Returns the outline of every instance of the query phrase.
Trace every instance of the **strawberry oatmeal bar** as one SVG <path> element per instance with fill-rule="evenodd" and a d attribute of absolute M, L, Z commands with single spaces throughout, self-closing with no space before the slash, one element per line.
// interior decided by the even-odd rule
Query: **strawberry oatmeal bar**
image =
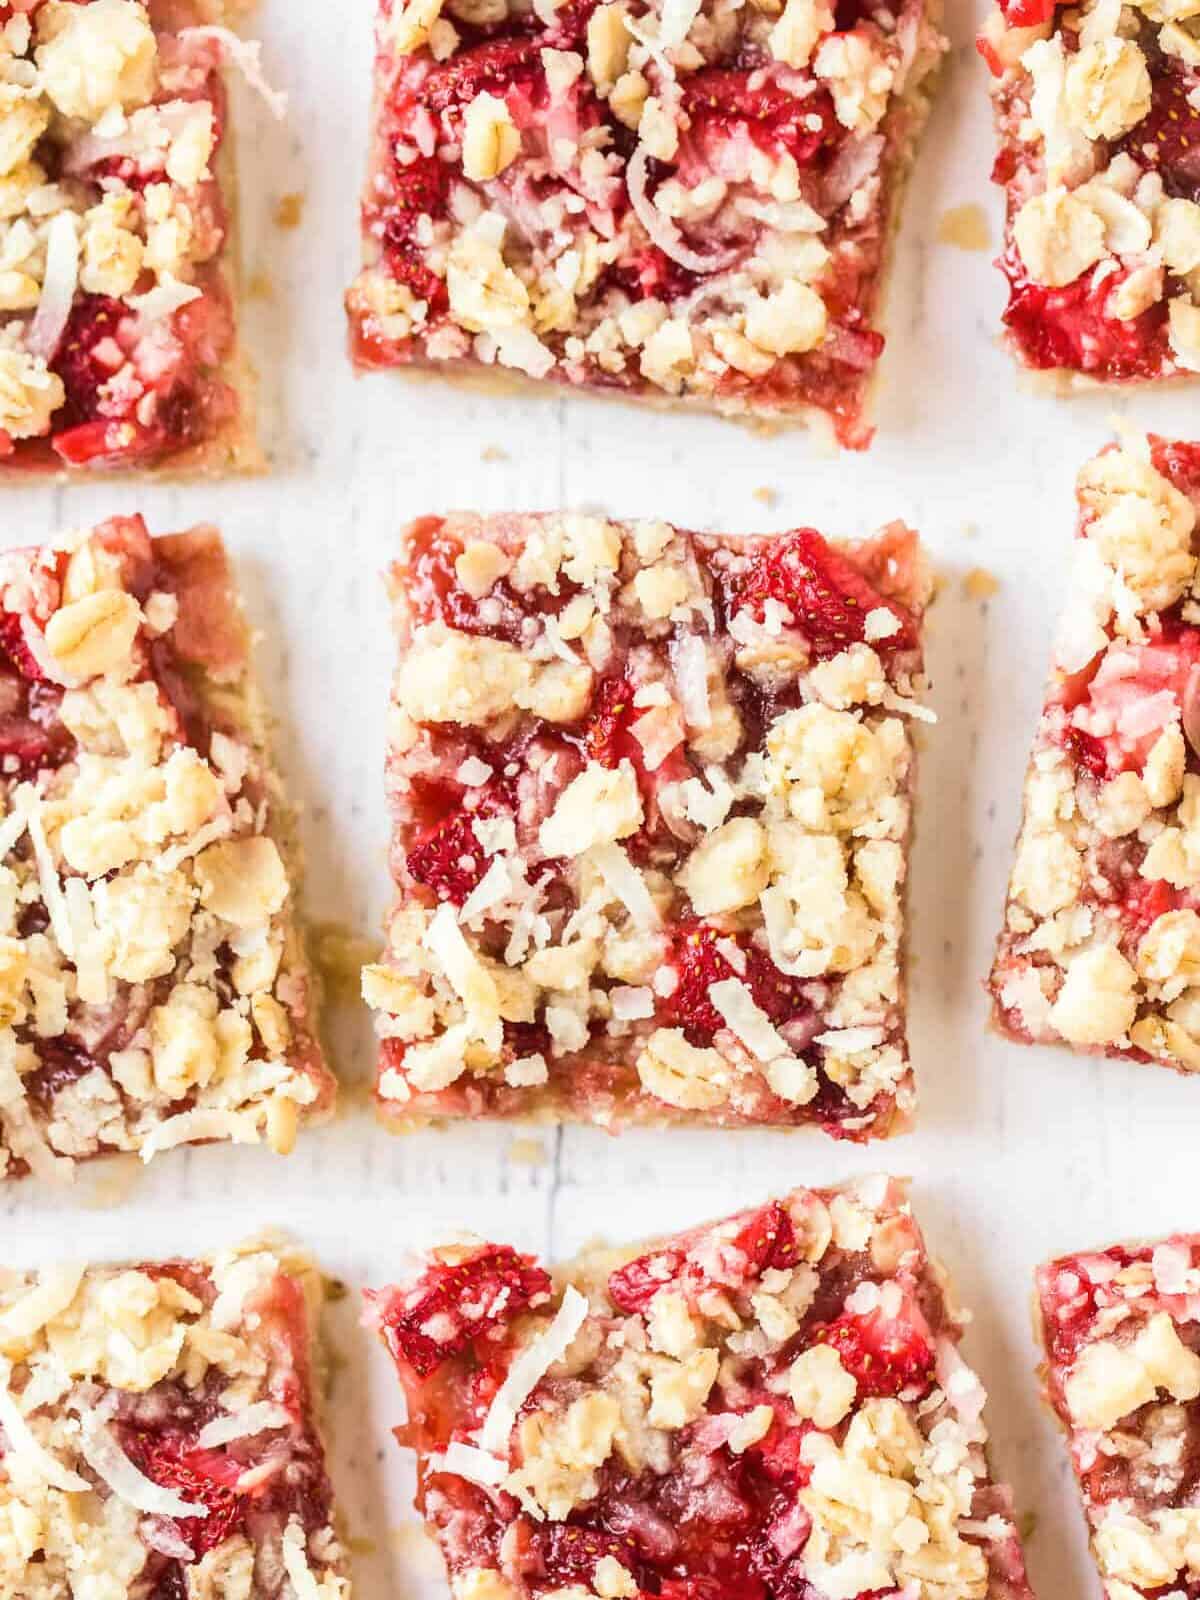
<path fill-rule="evenodd" d="M 507 1246 L 464 1242 L 435 1249 L 412 1280 L 368 1296 L 368 1315 L 396 1361 L 407 1399 L 408 1423 L 396 1436 L 418 1453 L 418 1507 L 439 1538 L 456 1600 L 819 1600 L 1031 1600 L 1008 1491 L 988 1475 L 983 1387 L 956 1349 L 966 1317 L 949 1303 L 943 1272 L 929 1257 L 900 1183 L 871 1177 L 841 1188 L 793 1191 L 784 1200 L 635 1250 L 590 1252 L 554 1277 Z"/>
<path fill-rule="evenodd" d="M 1085 466 L 1077 481 L 1081 520 L 1072 584 L 1025 789 L 1024 816 L 991 983 L 996 1023 L 1017 1041 L 1059 1042 L 1190 1071 L 1200 1069 L 1200 648 L 1200 579 L 1195 545 L 1200 492 L 1200 446 L 1152 438 L 1109 448 Z"/>
<path fill-rule="evenodd" d="M 921 621 L 929 585 L 915 533 L 897 523 L 858 545 L 835 548 L 809 528 L 774 537 L 703 537 L 655 521 L 621 525 L 589 515 L 424 518 L 411 526 L 391 579 L 402 653 L 394 687 L 387 783 L 395 821 L 392 867 L 399 891 L 383 963 L 365 969 L 363 987 L 382 1034 L 378 1096 L 382 1116 L 401 1127 L 433 1117 L 570 1116 L 615 1128 L 634 1122 L 699 1121 L 724 1125 L 817 1123 L 838 1136 L 862 1139 L 902 1128 L 914 1101 L 904 1030 L 903 905 L 913 763 L 908 719 L 926 713 L 911 697 L 922 684 Z"/>
<path fill-rule="evenodd" d="M 1064 389 L 1086 380 L 1115 383 L 1156 380 L 1200 371 L 1200 38 L 1196 5 L 1168 0 L 1088 0 L 1081 6 L 1056 5 L 1050 0 L 998 0 L 985 25 L 978 44 L 991 69 L 1000 152 L 992 175 L 1007 193 L 1007 243 L 1001 263 L 1011 290 L 1004 318 L 1009 346 L 1019 361 Z"/>
<path fill-rule="evenodd" d="M 242 0 L 0 0 L 0 476 L 85 469 L 223 470 L 258 465 L 248 372 L 236 345 L 229 247 L 232 177 L 227 156 L 225 93 L 219 69 L 224 58 L 238 61 L 258 83 L 257 50 L 219 24 Z"/>
<path fill-rule="evenodd" d="M 247 670 L 248 635 L 219 536 L 209 527 L 151 540 L 140 518 L 118 518 L 48 546 L 0 555 L 0 1177 L 71 1177 L 74 1161 L 109 1151 L 137 1151 L 145 1161 L 170 1146 L 206 1140 L 266 1141 L 278 1151 L 290 1149 L 301 1114 L 330 1109 L 335 1087 L 313 1035 L 313 988 L 292 915 L 290 879 L 281 852 L 289 822 L 264 744 L 265 717 Z"/>
<path fill-rule="evenodd" d="M 1200 1397 L 1200 1235 L 1180 1235 L 1156 1244 L 1140 1243 L 1063 1257 L 1038 1269 L 1038 1312 L 1047 1360 L 1042 1369 L 1045 1394 L 1066 1431 L 1106 1600 L 1193 1600 L 1200 1592 L 1200 1511 L 1197 1507 L 1197 1402 Z"/>
<path fill-rule="evenodd" d="M 17 1600 L 118 1600 L 348 1600 L 350 1588 L 332 1519 L 332 1497 L 314 1414 L 320 1377 L 317 1319 L 324 1293 L 320 1275 L 304 1256 L 259 1242 L 206 1261 L 174 1261 L 125 1267 L 55 1268 L 36 1275 L 0 1271 L 0 1592 Z"/>
<path fill-rule="evenodd" d="M 850 449 L 870 443 L 867 397 L 884 340 L 879 328 L 887 251 L 943 42 L 936 28 L 937 0 L 846 0 L 835 9 L 829 0 L 662 0 L 380 0 L 374 139 L 363 209 L 365 265 L 348 297 L 354 358 L 362 368 L 407 366 L 479 373 L 494 368 L 596 391 L 818 425 Z"/>

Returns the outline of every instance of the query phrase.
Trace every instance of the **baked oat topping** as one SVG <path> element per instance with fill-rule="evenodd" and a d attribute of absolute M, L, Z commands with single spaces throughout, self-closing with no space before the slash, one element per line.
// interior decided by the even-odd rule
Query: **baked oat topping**
<path fill-rule="evenodd" d="M 1188 1600 L 1200 1592 L 1200 1515 L 1195 1506 L 1200 1430 L 1200 1332 L 1196 1318 L 1200 1289 L 1200 1239 L 1181 1234 L 1156 1243 L 1140 1243 L 1063 1257 L 1040 1268 L 1037 1277 L 1041 1324 L 1047 1358 L 1043 1373 L 1046 1396 L 1065 1428 L 1107 1600 L 1140 1600 L 1146 1594 Z"/>
<path fill-rule="evenodd" d="M 383 961 L 367 966 L 362 984 L 382 1037 L 378 1098 L 383 1117 L 401 1126 L 429 1116 L 571 1115 L 612 1127 L 639 1120 L 820 1124 L 836 1135 L 862 1139 L 902 1125 L 914 1102 L 904 1034 L 902 932 L 912 765 L 909 719 L 923 714 L 920 625 L 929 585 L 914 533 L 896 523 L 868 542 L 839 549 L 806 528 L 772 539 L 692 535 L 660 522 L 621 524 L 586 515 L 459 517 L 415 522 L 391 577 L 402 655 L 395 681 L 387 778 L 395 825 L 392 866 L 399 892 Z"/>
<path fill-rule="evenodd" d="M 1160 379 L 1200 372 L 1200 33 L 1194 7 L 1153 0 L 1087 0 L 1082 6 L 1055 5 L 1052 0 L 998 0 L 980 36 L 979 47 L 991 68 L 1000 151 L 992 176 L 1007 189 L 1008 243 L 1001 263 L 1011 287 L 1005 319 L 1010 347 L 1025 366 L 1112 382 Z"/>
<path fill-rule="evenodd" d="M 1072 584 L 1055 649 L 1052 676 L 1026 782 L 1024 816 L 991 983 L 997 1024 L 1016 1040 L 1058 1041 L 1191 1071 L 1200 1068 L 1200 850 L 1194 828 L 1200 805 L 1200 731 L 1196 707 L 1200 662 L 1200 586 L 1195 549 L 1200 490 L 1200 447 L 1151 437 L 1107 449 L 1084 468 L 1078 479 L 1080 522 Z"/>
<path fill-rule="evenodd" d="M 152 540 L 137 517 L 116 519 L 43 547 L 0 554 L 0 1177 L 70 1178 L 75 1160 L 113 1151 L 136 1151 L 145 1159 L 178 1144 L 220 1139 L 291 1149 L 300 1116 L 318 1115 L 331 1106 L 335 1087 L 313 1035 L 311 982 L 294 923 L 288 876 L 280 850 L 286 818 L 264 742 L 264 716 L 248 674 L 246 629 L 220 537 L 207 527 Z"/>
<path fill-rule="evenodd" d="M 378 17 L 374 143 L 363 209 L 365 264 L 348 297 L 355 359 L 363 366 L 500 367 L 529 377 L 661 400 L 685 400 L 729 412 L 822 418 L 843 445 L 860 449 L 871 440 L 863 402 L 884 342 L 878 328 L 884 259 L 902 182 L 926 108 L 929 75 L 943 48 L 933 5 L 921 0 L 833 8 L 824 0 L 661 0 L 382 0 Z"/>
<path fill-rule="evenodd" d="M 219 66 L 228 56 L 255 73 L 254 50 L 215 22 L 231 7 L 219 0 L 13 0 L 0 6 L 0 469 L 124 468 L 209 454 L 236 459 L 238 430 L 250 427 L 232 373 L 234 333 L 230 275 L 224 261 L 230 220 L 219 174 L 227 113 Z"/>
<path fill-rule="evenodd" d="M 0 1591 L 23 1600 L 118 1600 L 349 1600 L 350 1587 L 333 1520 L 333 1503 L 315 1418 L 316 1320 L 324 1290 L 313 1264 L 294 1251 L 258 1241 L 205 1262 L 177 1261 L 116 1267 L 57 1267 L 33 1275 L 0 1270 Z"/>
<path fill-rule="evenodd" d="M 507 1247 L 466 1241 L 432 1250 L 411 1281 L 368 1295 L 368 1316 L 397 1363 L 411 1420 L 397 1434 L 418 1456 L 418 1507 L 439 1538 L 455 1600 L 648 1600 L 1031 1600 L 1008 1492 L 988 1475 L 983 1387 L 956 1349 L 965 1318 L 948 1303 L 942 1271 L 930 1260 L 900 1184 L 873 1177 L 837 1189 L 792 1191 L 785 1199 L 637 1250 L 593 1250 L 552 1277 L 533 1260 Z"/>

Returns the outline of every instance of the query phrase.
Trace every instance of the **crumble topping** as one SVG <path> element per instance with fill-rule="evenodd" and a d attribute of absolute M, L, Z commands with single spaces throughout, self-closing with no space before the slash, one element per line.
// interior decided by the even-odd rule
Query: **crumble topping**
<path fill-rule="evenodd" d="M 36 1600 L 54 1600 L 63 1595 L 185 1595 L 198 1600 L 348 1600 L 350 1589 L 332 1520 L 332 1499 L 314 1419 L 311 1382 L 313 1329 L 322 1294 L 319 1275 L 300 1255 L 256 1242 L 206 1262 L 174 1262 L 126 1267 L 50 1268 L 40 1274 L 0 1273 L 0 1588 Z"/>
<path fill-rule="evenodd" d="M 532 1259 L 506 1247 L 469 1241 L 433 1249 L 408 1283 L 368 1294 L 368 1317 L 395 1359 L 413 1420 L 397 1434 L 418 1455 L 418 1506 L 439 1537 L 456 1600 L 737 1593 L 753 1600 L 793 1591 L 856 1600 L 896 1591 L 918 1600 L 1029 1600 L 1008 1492 L 988 1478 L 982 1384 L 957 1353 L 962 1320 L 950 1307 L 899 1184 L 877 1177 L 834 1190 L 797 1190 L 781 1201 L 637 1250 L 593 1251 L 552 1278 Z M 518 1409 L 487 1399 L 520 1368 Z"/>
<path fill-rule="evenodd" d="M 1157 378 L 1200 371 L 1200 177 L 1195 156 L 1200 130 L 1200 38 L 1191 9 L 1145 0 L 1124 4 L 1095 0 L 1078 7 L 1054 5 L 1052 0 L 999 0 L 980 36 L 979 47 L 994 72 L 993 93 L 1002 147 L 993 175 L 1007 189 L 1009 229 L 1003 266 L 1012 292 L 1005 317 L 1011 345 L 1025 365 L 1087 373 L 1108 381 Z"/>
<path fill-rule="evenodd" d="M 884 343 L 876 327 L 883 260 L 897 189 L 923 115 L 927 76 L 945 46 L 920 0 L 894 8 L 863 3 L 836 15 L 825 0 L 769 0 L 742 8 L 721 0 L 582 0 L 534 6 L 382 0 L 377 26 L 376 123 L 371 171 L 363 203 L 365 266 L 348 296 L 356 359 L 366 366 L 472 362 L 585 386 L 697 400 L 729 411 L 824 412 L 842 445 L 862 448 L 871 436 L 862 414 L 866 386 Z"/>
<path fill-rule="evenodd" d="M 897 523 L 868 543 L 839 551 L 808 529 L 776 539 L 720 539 L 682 533 L 661 522 L 622 525 L 586 516 L 462 518 L 415 523 L 392 581 L 403 653 L 395 684 L 387 783 L 397 825 L 392 862 L 399 889 L 384 961 L 365 968 L 362 988 L 382 1035 L 378 1096 L 385 1116 L 571 1114 L 610 1125 L 683 1113 L 723 1122 L 817 1122 L 846 1137 L 882 1133 L 913 1100 L 904 1034 L 901 946 L 912 757 L 907 719 L 922 714 L 919 625 L 928 590 L 914 535 Z"/>
<path fill-rule="evenodd" d="M 43 547 L 0 556 L 0 1176 L 70 1177 L 74 1160 L 114 1150 L 138 1151 L 145 1160 L 178 1143 L 221 1138 L 290 1150 L 301 1113 L 326 1110 L 334 1089 L 312 1036 L 310 982 L 293 926 L 288 879 L 277 841 L 279 795 L 262 743 L 261 714 L 246 675 L 246 633 L 219 537 L 206 528 L 151 541 L 140 518 L 123 518 Z"/>
<path fill-rule="evenodd" d="M 1084 467 L 1077 482 L 1081 519 L 1072 586 L 1055 647 L 1054 670 L 1025 787 L 1025 811 L 991 983 L 999 1025 L 1017 1039 L 1056 1040 L 1194 1071 L 1200 1064 L 1200 900 L 1200 785 L 1193 667 L 1200 659 L 1200 593 L 1194 544 L 1200 493 L 1200 454 L 1196 446 L 1149 439 L 1110 448 Z"/>
<path fill-rule="evenodd" d="M 221 27 L 178 25 L 191 8 L 157 0 L 23 0 L 0 13 L 0 465 L 108 466 L 146 463 L 210 438 L 235 415 L 238 397 L 219 372 L 234 343 L 228 283 L 221 260 L 229 226 L 217 171 L 227 114 L 219 64 L 247 48 Z"/>
<path fill-rule="evenodd" d="M 1195 1236 L 1181 1235 L 1166 1240 L 1065 1257 L 1038 1269 L 1038 1292 L 1048 1364 L 1044 1370 L 1046 1393 L 1066 1430 L 1107 1600 L 1132 1600 L 1145 1593 L 1190 1594 L 1200 1580 L 1200 1518 L 1193 1504 L 1200 1369 L 1195 1321 L 1200 1259 Z"/>

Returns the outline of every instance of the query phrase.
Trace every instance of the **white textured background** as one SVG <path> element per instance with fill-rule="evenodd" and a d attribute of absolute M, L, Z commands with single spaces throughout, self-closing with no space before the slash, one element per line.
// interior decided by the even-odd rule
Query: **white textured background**
<path fill-rule="evenodd" d="M 270 76 L 289 91 L 292 113 L 283 128 L 239 95 L 246 266 L 258 292 L 245 309 L 246 338 L 263 376 L 264 427 L 275 470 L 261 481 L 172 488 L 133 486 L 7 491 L 0 505 L 2 542 L 21 543 L 116 512 L 142 511 L 156 532 L 212 518 L 230 540 L 262 642 L 258 663 L 281 728 L 278 752 L 305 821 L 308 914 L 374 932 L 388 896 L 380 761 L 391 651 L 380 576 L 403 520 L 427 510 L 598 507 L 618 516 L 659 515 L 695 527 L 756 531 L 811 522 L 833 536 L 857 536 L 898 515 L 922 529 L 943 578 L 929 636 L 937 725 L 924 740 L 912 885 L 912 1044 L 923 1102 L 919 1133 L 867 1151 L 809 1134 L 539 1132 L 519 1130 L 466 1127 L 394 1140 L 375 1128 L 362 1091 L 373 1067 L 369 1032 L 356 1007 L 333 1018 L 337 1068 L 350 1087 L 338 1125 L 308 1135 L 286 1162 L 252 1150 L 207 1149 L 165 1157 L 145 1174 L 99 1163 L 64 1198 L 25 1187 L 0 1197 L 5 1260 L 207 1251 L 266 1225 L 285 1225 L 353 1290 L 330 1321 L 341 1366 L 330 1419 L 335 1483 L 354 1542 L 360 1595 L 444 1595 L 435 1560 L 407 1523 L 409 1476 L 387 1432 L 401 1411 L 397 1386 L 354 1319 L 358 1287 L 387 1280 L 411 1247 L 462 1224 L 558 1256 L 592 1236 L 631 1237 L 710 1217 L 787 1187 L 879 1168 L 912 1175 L 917 1212 L 977 1318 L 965 1348 L 989 1386 L 995 1462 L 1037 1524 L 1027 1552 L 1041 1600 L 1097 1596 L 1062 1448 L 1037 1399 L 1028 1310 L 1033 1265 L 1049 1253 L 1200 1224 L 1192 1170 L 1199 1087 L 1161 1071 L 1008 1046 L 985 1034 L 984 978 L 1017 820 L 1020 784 L 1073 530 L 1073 471 L 1108 435 L 1112 403 L 1102 396 L 1065 404 L 1022 392 L 994 339 L 1003 293 L 989 256 L 937 241 L 946 210 L 979 201 L 998 240 L 984 71 L 970 44 L 975 18 L 955 10 L 952 54 L 906 210 L 874 450 L 866 455 L 820 459 L 803 436 L 756 437 L 730 424 L 560 398 L 500 402 L 388 376 L 354 380 L 345 359 L 341 293 L 357 265 L 356 206 L 364 156 L 370 68 L 370 0 L 265 0 L 259 20 Z M 1195 390 L 1136 401 L 1137 422 L 1180 435 L 1197 432 Z M 275 202 L 292 193 L 305 199 L 299 229 L 274 224 Z M 992 572 L 1001 586 L 985 603 L 963 586 L 971 568 Z"/>

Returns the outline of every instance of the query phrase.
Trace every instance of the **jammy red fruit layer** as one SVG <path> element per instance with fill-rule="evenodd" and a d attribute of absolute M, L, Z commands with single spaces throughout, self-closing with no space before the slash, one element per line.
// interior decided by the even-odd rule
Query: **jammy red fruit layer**
<path fill-rule="evenodd" d="M 1072 578 L 1055 647 L 1051 678 L 1026 782 L 1024 816 L 991 983 L 997 1025 L 1016 1040 L 1062 1041 L 1088 1049 L 1193 1071 L 1200 1067 L 1200 618 L 1196 546 L 1200 490 L 1200 447 L 1151 437 L 1108 448 L 1083 468 L 1077 486 L 1080 521 Z"/>
<path fill-rule="evenodd" d="M 1078 382 L 1133 383 L 1180 377 L 1200 371 L 1200 42 L 1194 19 L 1153 8 L 1092 6 L 1085 14 L 1041 0 L 999 0 L 977 41 L 990 70 L 1000 149 L 993 174 L 1007 197 L 1006 247 L 1000 263 L 1011 288 L 1004 320 L 1009 348 L 1025 367 L 1053 375 L 1064 385 Z"/>
<path fill-rule="evenodd" d="M 896 1600 L 910 1596 L 1031 1600 L 1008 1492 L 988 1475 L 983 1386 L 957 1351 L 961 1328 L 899 1184 L 877 1177 L 835 1189 L 799 1190 L 757 1209 L 634 1249 L 592 1251 L 558 1272 L 538 1296 L 479 1294 L 503 1255 L 526 1282 L 540 1267 L 506 1247 L 470 1242 L 434 1249 L 409 1281 L 367 1295 L 367 1317 L 396 1360 L 410 1419 L 396 1434 L 418 1457 L 418 1507 L 440 1542 L 455 1597 L 540 1600 L 553 1596 L 683 1600 Z M 412 1324 L 418 1307 L 431 1308 L 423 1326 Z"/>
<path fill-rule="evenodd" d="M 812 528 L 773 537 L 704 537 L 657 522 L 625 524 L 569 515 L 427 518 L 410 526 L 391 579 L 400 647 L 386 776 L 395 825 L 390 863 L 398 891 L 384 959 L 363 974 L 381 1037 L 378 1096 L 381 1115 L 398 1127 L 430 1117 L 562 1116 L 616 1128 L 635 1121 L 690 1120 L 728 1124 L 817 1124 L 841 1138 L 881 1136 L 906 1123 L 914 1101 L 904 1033 L 903 906 L 912 770 L 909 720 L 922 714 L 921 622 L 929 587 L 915 534 L 897 523 L 861 544 L 834 547 Z"/>
<path fill-rule="evenodd" d="M 11 92 L 0 105 L 0 186 L 5 233 L 0 289 L 0 475 L 154 469 L 214 471 L 257 463 L 250 398 L 237 351 L 227 250 L 231 226 L 223 177 L 227 115 L 221 69 L 226 60 L 239 60 L 257 80 L 254 49 L 217 24 L 225 7 L 192 0 L 24 0 L 0 9 L 0 53 Z"/>
<path fill-rule="evenodd" d="M 0 554 L 0 878 L 10 891 L 0 910 L 0 1177 L 70 1180 L 76 1161 L 112 1151 L 137 1152 L 144 1160 L 178 1144 L 225 1139 L 291 1149 L 300 1118 L 329 1111 L 335 1088 L 314 1036 L 312 995 L 280 842 L 279 786 L 261 736 L 261 711 L 248 668 L 248 632 L 221 539 L 209 526 L 152 539 L 140 517 L 123 517 L 47 545 Z"/>
<path fill-rule="evenodd" d="M 154 1600 L 182 1600 L 193 1594 L 275 1600 L 294 1593 L 349 1600 L 347 1568 L 333 1524 L 333 1499 L 316 1420 L 320 1376 L 316 1321 L 324 1291 L 317 1267 L 295 1250 L 257 1243 L 207 1261 L 174 1261 L 105 1268 L 51 1267 L 39 1273 L 0 1272 L 0 1386 L 6 1514 L 23 1536 L 0 1553 L 6 1593 L 72 1594 L 80 1573 L 118 1574 L 128 1592 Z"/>
<path fill-rule="evenodd" d="M 775 416 L 816 423 L 850 449 L 870 443 L 866 397 L 884 342 L 879 329 L 885 260 L 902 184 L 927 107 L 930 74 L 942 51 L 934 3 L 830 5 L 827 0 L 779 0 L 729 11 L 709 0 L 686 0 L 681 8 L 630 0 L 572 0 L 559 6 L 382 0 L 378 19 L 373 153 L 363 203 L 364 265 L 348 296 L 353 356 L 363 369 L 415 365 L 456 372 L 496 367 L 527 378 L 752 416 Z"/>
<path fill-rule="evenodd" d="M 1045 1396 L 1065 1429 L 1087 1520 L 1092 1550 L 1107 1595 L 1192 1598 L 1200 1589 L 1194 1554 L 1197 1486 L 1200 1481 L 1200 1237 L 1180 1234 L 1157 1242 L 1141 1242 L 1064 1256 L 1041 1267 L 1037 1274 L 1038 1305 L 1046 1358 L 1042 1371 Z"/>

